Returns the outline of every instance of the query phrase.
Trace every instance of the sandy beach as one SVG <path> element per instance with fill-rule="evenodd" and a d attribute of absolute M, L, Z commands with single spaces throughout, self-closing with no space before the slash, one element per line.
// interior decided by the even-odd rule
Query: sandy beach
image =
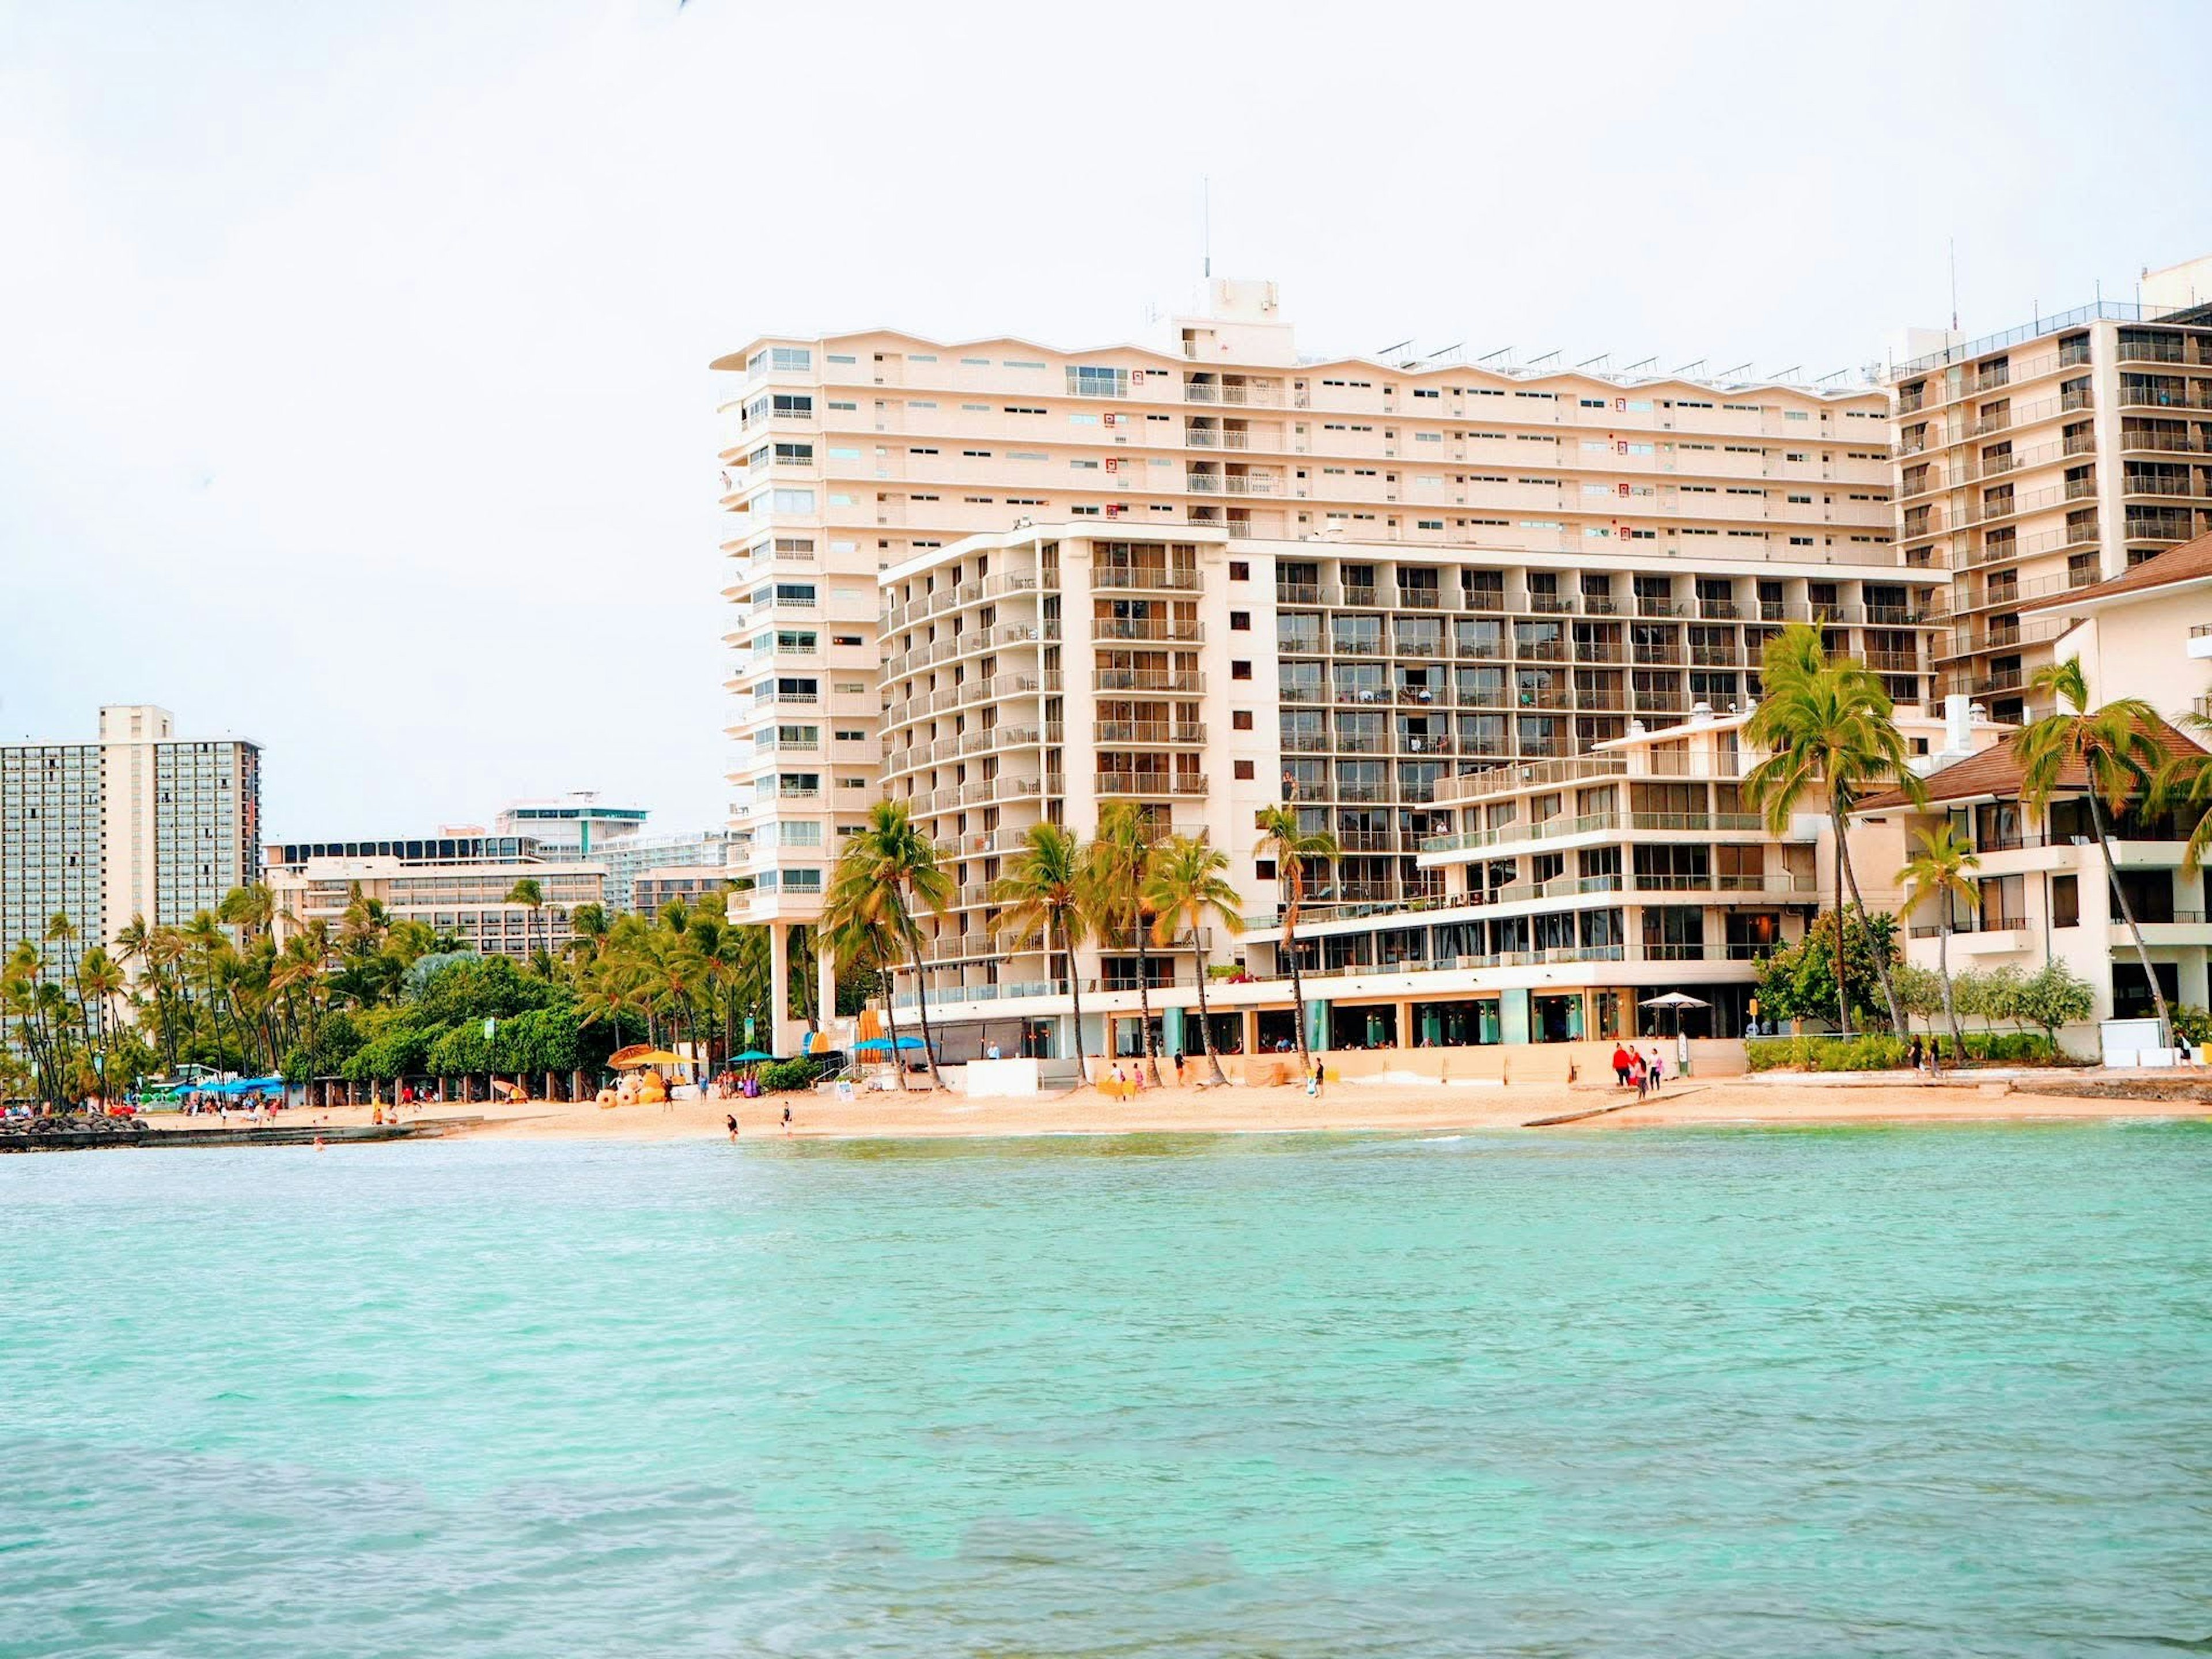
<path fill-rule="evenodd" d="M 1596 1113 L 1540 1127 L 1544 1133 L 1589 1133 L 1685 1126 L 2000 1121 L 2157 1116 L 2212 1117 L 2212 1104 L 2184 1098 L 2163 1102 L 2045 1095 L 1996 1083 L 1874 1085 L 1761 1083 L 1734 1079 L 1671 1084 L 1662 1096 L 1640 1104 L 1607 1087 L 1528 1085 L 1414 1087 L 1352 1083 L 1330 1085 L 1317 1100 L 1296 1087 L 1150 1090 L 1128 1101 L 1108 1100 L 1092 1090 L 1030 1099 L 969 1101 L 957 1093 L 866 1093 L 849 1102 L 805 1095 L 615 1108 L 547 1102 L 409 1108 L 407 1121 L 479 1116 L 459 1133 L 511 1139 L 660 1140 L 725 1138 L 726 1115 L 736 1114 L 743 1137 L 829 1139 L 1201 1133 L 1514 1130 L 1539 1127 L 1538 1121 Z M 368 1107 L 287 1114 L 286 1125 L 368 1123 Z M 180 1127 L 188 1121 L 161 1115 L 155 1127 Z"/>

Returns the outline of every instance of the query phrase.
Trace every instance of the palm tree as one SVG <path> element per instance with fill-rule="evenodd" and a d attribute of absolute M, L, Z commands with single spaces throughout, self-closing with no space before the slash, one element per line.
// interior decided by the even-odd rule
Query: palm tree
<path fill-rule="evenodd" d="M 530 957 L 533 950 L 533 927 L 546 902 L 542 884 L 536 878 L 522 878 L 514 883 L 506 896 L 505 902 L 524 906 L 529 913 L 526 919 L 526 957 Z"/>
<path fill-rule="evenodd" d="M 50 918 L 45 931 L 45 943 L 57 949 L 63 961 L 70 964 L 80 1021 L 83 1023 L 88 1042 L 91 1041 L 89 1014 L 85 1001 L 82 980 L 76 975 L 76 967 L 80 960 L 72 947 L 80 932 L 66 912 L 58 910 Z"/>
<path fill-rule="evenodd" d="M 2160 718 L 2142 699 L 2118 699 L 2092 708 L 2085 672 L 2077 655 L 2039 669 L 2031 680 L 2031 691 L 2053 698 L 2052 712 L 2028 724 L 2015 738 L 2015 756 L 2021 769 L 2021 799 L 2041 816 L 2069 772 L 2081 775 L 2110 888 L 2125 922 L 2155 1006 L 2161 1048 L 2172 1047 L 2171 1016 L 2131 906 L 2119 881 L 2106 823 L 2106 811 L 2117 815 L 2138 794 L 2148 795 L 2160 770 L 2165 754 L 2154 735 Z"/>
<path fill-rule="evenodd" d="M 2161 768 L 2154 784 L 2151 808 L 2155 811 L 2173 811 L 2183 823 L 2194 823 L 2184 850 L 2182 869 L 2191 876 L 2199 872 L 2212 853 L 2212 757 L 2200 753 L 2172 757 Z M 2212 735 L 2212 718 L 2191 714 L 2185 723 L 2196 732 Z"/>
<path fill-rule="evenodd" d="M 914 970 L 927 1064 L 933 1090 L 942 1089 L 930 1026 L 917 909 L 938 915 L 951 903 L 955 888 L 951 874 L 939 866 L 935 844 L 913 824 L 908 807 L 902 802 L 883 800 L 873 804 L 865 827 L 849 837 L 834 870 L 825 901 L 823 925 L 834 930 L 860 925 L 863 929 L 878 924 L 888 932 L 889 942 L 903 950 Z M 893 1060 L 898 1063 L 894 1038 Z"/>
<path fill-rule="evenodd" d="M 1867 913 L 1850 857 L 1845 827 L 1851 804 L 1875 787 L 1893 784 L 1916 805 L 1925 805 L 1926 786 L 1908 765 L 1905 745 L 1893 720 L 1893 706 L 1878 676 L 1855 661 L 1827 659 L 1817 629 L 1808 623 L 1792 623 L 1767 643 L 1761 661 L 1765 698 L 1743 729 L 1747 740 L 1769 752 L 1743 779 L 1743 794 L 1765 815 L 1768 830 L 1778 836 L 1785 833 L 1798 805 L 1816 788 L 1825 791 L 1836 853 L 1836 968 L 1840 1031 L 1850 1031 L 1850 1006 L 1845 973 L 1846 888 L 1863 921 Z M 1884 953 L 1878 948 L 1872 953 L 1894 1030 L 1907 1029 Z"/>
<path fill-rule="evenodd" d="M 269 931 L 277 911 L 271 888 L 258 881 L 229 890 L 221 902 L 216 912 L 220 921 L 240 927 L 247 941 Z"/>
<path fill-rule="evenodd" d="M 606 940 L 610 926 L 608 915 L 603 904 L 589 902 L 576 906 L 571 915 L 571 939 L 568 950 L 576 959 L 586 961 L 596 957 Z"/>
<path fill-rule="evenodd" d="M 229 943 L 213 912 L 201 910 L 180 930 L 200 971 L 204 992 L 204 1006 L 210 1025 L 214 1069 L 219 1073 L 224 1068 L 221 1012 L 222 1005 L 216 992 L 221 958 L 229 951 Z"/>
<path fill-rule="evenodd" d="M 1173 836 L 1158 852 L 1146 891 L 1147 906 L 1156 915 L 1156 938 L 1170 945 L 1179 933 L 1188 933 L 1194 954 L 1201 1036 L 1212 1084 L 1224 1086 L 1228 1081 L 1219 1065 L 1212 1036 L 1206 994 L 1207 952 L 1200 944 L 1200 926 L 1210 917 L 1232 934 L 1242 933 L 1239 895 L 1224 877 L 1231 864 L 1227 855 L 1212 845 L 1202 832 L 1199 836 Z"/>
<path fill-rule="evenodd" d="M 1083 1043 L 1079 982 L 1075 952 L 1091 929 L 1084 880 L 1085 853 L 1076 835 L 1059 824 L 1042 823 L 1029 828 L 1024 849 L 1013 857 L 992 890 L 992 898 L 1000 908 L 994 921 L 998 930 L 1019 935 L 1040 934 L 1048 952 L 1056 937 L 1064 955 L 1071 998 L 1079 1085 L 1088 1081 Z"/>
<path fill-rule="evenodd" d="M 1906 890 L 1905 908 L 1908 912 L 1924 898 L 1934 897 L 1938 909 L 1939 969 L 1946 1019 L 1954 1038 L 1954 1055 L 1962 1062 L 1966 1055 L 1963 1036 L 1955 1009 L 1947 956 L 1954 902 L 1977 904 L 1979 894 L 1971 876 L 1981 861 L 1969 842 L 1960 836 L 1954 827 L 1947 822 L 1932 830 L 1918 830 L 1919 850 L 1898 874 Z"/>
<path fill-rule="evenodd" d="M 1116 799 L 1101 807 L 1096 834 L 1087 853 L 1085 889 L 1088 907 L 1102 938 L 1130 937 L 1137 954 L 1137 988 L 1139 994 L 1140 1049 L 1152 1087 L 1162 1085 L 1150 1013 L 1148 939 L 1152 920 L 1144 896 L 1156 850 L 1156 836 L 1146 813 L 1135 802 Z"/>
<path fill-rule="evenodd" d="M 857 908 L 850 913 L 825 914 L 822 927 L 836 953 L 842 975 L 853 975 L 863 964 L 876 974 L 881 983 L 884 1001 L 887 1035 L 896 1085 L 902 1093 L 907 1090 L 904 1064 L 899 1060 L 899 1039 L 896 1015 L 896 989 L 891 970 L 898 957 L 898 939 L 890 922 L 880 915 L 869 915 Z"/>
<path fill-rule="evenodd" d="M 1296 934 L 1305 891 L 1307 864 L 1316 861 L 1333 865 L 1340 855 L 1335 837 L 1325 830 L 1305 830 L 1295 805 L 1281 805 L 1262 809 L 1258 816 L 1259 838 L 1255 850 L 1276 863 L 1282 931 L 1280 951 L 1288 959 L 1292 993 L 1296 1043 L 1303 1074 L 1311 1061 L 1306 1030 L 1305 1010 Z"/>

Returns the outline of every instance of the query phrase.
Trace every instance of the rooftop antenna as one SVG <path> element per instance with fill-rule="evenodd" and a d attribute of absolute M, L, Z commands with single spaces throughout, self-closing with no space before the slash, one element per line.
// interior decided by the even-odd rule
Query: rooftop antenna
<path fill-rule="evenodd" d="M 1790 376 L 1799 373 L 1802 368 L 1802 364 L 1790 366 L 1787 368 L 1771 371 L 1767 378 L 1778 381 L 1784 381 Z"/>
<path fill-rule="evenodd" d="M 1847 366 L 1820 377 L 1813 383 L 1816 385 L 1825 385 L 1844 378 L 1850 371 Z"/>
<path fill-rule="evenodd" d="M 1463 352 L 1464 342 L 1458 342 L 1429 354 L 1429 361 L 1435 361 L 1447 356 L 1452 354 Z"/>
<path fill-rule="evenodd" d="M 1656 363 L 1656 358 L 1655 355 L 1626 366 L 1622 372 L 1630 374 L 1638 369 Z"/>
<path fill-rule="evenodd" d="M 1705 358 L 1699 358 L 1680 366 L 1671 373 L 1675 375 L 1683 375 L 1692 370 L 1701 369 L 1709 360 Z"/>
<path fill-rule="evenodd" d="M 1373 355 L 1377 361 L 1387 361 L 1392 355 L 1413 345 L 1413 337 L 1409 337 L 1404 340 L 1377 350 Z"/>
<path fill-rule="evenodd" d="M 1478 357 L 1475 361 L 1479 363 L 1486 363 L 1496 358 L 1510 353 L 1515 349 L 1510 345 Z"/>
<path fill-rule="evenodd" d="M 1555 349 L 1528 361 L 1527 367 L 1532 369 L 1542 362 L 1556 360 L 1561 354 L 1559 349 Z"/>
<path fill-rule="evenodd" d="M 1950 331 L 1955 334 L 1960 329 L 1957 284 L 1957 270 L 1955 251 L 1955 235 L 1948 241 L 1948 255 L 1951 302 Z"/>
<path fill-rule="evenodd" d="M 1595 363 L 1609 363 L 1610 353 L 1605 352 L 1576 364 L 1577 368 L 1585 368 Z"/>
<path fill-rule="evenodd" d="M 1741 371 L 1752 368 L 1752 359 L 1745 362 L 1721 373 L 1717 378 L 1723 380 L 1730 380 Z"/>
<path fill-rule="evenodd" d="M 1210 175 L 1202 175 L 1202 276 L 1210 283 L 1211 273 L 1210 245 Z"/>

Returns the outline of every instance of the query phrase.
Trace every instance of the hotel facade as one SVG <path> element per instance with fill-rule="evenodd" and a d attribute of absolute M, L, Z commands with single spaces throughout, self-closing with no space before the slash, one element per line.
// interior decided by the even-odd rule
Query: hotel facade
<path fill-rule="evenodd" d="M 216 907 L 228 891 L 259 878 L 261 750 L 243 738 L 179 739 L 170 711 L 151 705 L 111 705 L 100 708 L 96 738 L 85 742 L 0 744 L 0 951 L 24 940 L 40 944 L 53 915 L 65 913 L 77 930 L 76 950 L 112 943 L 135 916 L 155 926 L 177 926 Z"/>
<path fill-rule="evenodd" d="M 1940 649 L 1948 688 L 1985 702 L 1996 717 L 2017 722 L 2030 712 L 2027 681 L 2048 661 L 2066 620 L 2046 602 L 2121 575 L 2131 567 L 2212 528 L 2212 258 L 2146 276 L 2141 301 L 2095 302 L 1977 340 L 1919 331 L 1887 374 L 1896 399 L 1898 546 L 1908 568 L 1950 573 Z"/>
<path fill-rule="evenodd" d="M 305 927 L 320 921 L 336 933 L 356 896 L 379 903 L 389 921 L 416 921 L 455 940 L 460 949 L 526 960 L 538 950 L 560 953 L 573 938 L 574 913 L 580 905 L 602 903 L 606 872 L 602 864 L 578 856 L 572 848 L 549 849 L 532 837 L 483 834 L 469 830 L 422 837 L 280 843 L 266 848 L 267 881 L 276 902 L 275 938 L 280 948 Z M 538 883 L 544 904 L 535 908 L 508 898 L 515 884 L 526 878 Z"/>
<path fill-rule="evenodd" d="M 1127 527 L 1073 521 L 980 537 L 916 556 L 884 572 L 883 795 L 908 804 L 955 878 L 954 905 L 925 924 L 925 981 L 955 1055 L 988 1032 L 1007 1048 L 1067 1056 L 1063 965 L 994 929 L 990 890 L 1035 823 L 1055 822 L 1087 837 L 1108 801 L 1135 801 L 1161 833 L 1202 834 L 1230 856 L 1229 880 L 1247 900 L 1243 933 L 1148 948 L 1143 969 L 1174 1047 L 1200 957 L 1239 981 L 1218 991 L 1227 1045 L 1249 1054 L 1285 1039 L 1290 1017 L 1275 869 L 1255 828 L 1261 811 L 1284 802 L 1343 848 L 1338 863 L 1307 871 L 1301 965 L 1322 987 L 1310 1012 L 1318 1046 L 1552 1041 L 1633 1033 L 1642 995 L 1683 983 L 1706 988 L 1716 1035 L 1739 1035 L 1759 957 L 1799 935 L 1820 891 L 1814 826 L 1774 847 L 1739 793 L 1748 757 L 1738 743 L 1765 639 L 1792 621 L 1818 623 L 1832 652 L 1875 662 L 1900 704 L 1928 699 L 1930 578 L 1909 579 L 1887 553 L 1809 560 L 1778 548 L 1685 562 L 1630 545 L 1601 565 L 1564 550 L 1486 551 L 1346 539 L 1271 540 L 1205 528 Z M 1132 1051 L 1139 962 L 1132 939 L 1083 951 L 1076 967 L 1096 1018 L 1089 1052 Z M 1922 753 L 1990 741 L 1947 737 L 1943 720 L 1905 718 Z"/>
<path fill-rule="evenodd" d="M 754 882 L 731 915 L 783 930 L 814 922 L 839 845 L 878 797 L 913 781 L 914 726 L 884 714 L 912 701 L 914 655 L 945 646 L 907 613 L 903 580 L 945 563 L 945 594 L 1012 574 L 1024 526 L 1047 525 L 1084 586 L 1051 598 L 1073 606 L 1084 633 L 1056 641 L 1000 635 L 1006 674 L 1066 672 L 1060 731 L 1100 763 L 1059 767 L 1073 823 L 1115 778 L 1170 780 L 1170 804 L 1240 816 L 1290 775 L 1317 811 L 1359 812 L 1339 902 L 1410 903 L 1440 890 L 1412 843 L 1440 830 L 1429 791 L 1448 773 L 1507 758 L 1572 756 L 1648 721 L 1750 696 L 1758 629 L 1794 615 L 1824 618 L 1913 701 L 1929 691 L 1923 611 L 1948 572 L 1902 569 L 1893 542 L 1888 397 L 1881 391 L 1499 368 L 1454 360 L 1301 359 L 1269 284 L 1215 282 L 1206 315 L 1175 319 L 1159 342 L 1068 353 L 1011 338 L 943 343 L 889 331 L 760 338 L 718 362 L 729 657 L 732 872 Z M 1096 611 L 1094 547 L 1118 542 L 1204 574 L 1202 588 L 1120 591 L 1120 612 Z M 993 631 L 1070 620 L 1042 613 L 1042 592 L 961 602 L 963 623 Z M 979 573 L 956 543 L 1009 534 L 1007 565 Z M 1042 800 L 1050 717 L 1033 699 L 1031 770 Z M 1245 604 L 1230 604 L 1231 559 L 1263 568 Z M 1171 740 L 1105 743 L 1098 732 L 1155 726 Z M 1213 720 L 1252 717 L 1249 753 L 1220 745 L 1241 729 Z M 1178 740 L 1192 726 L 1208 729 L 1212 747 Z M 1012 768 L 988 775 L 993 791 L 1016 787 Z M 1224 788 L 1218 803 L 1190 790 L 1206 778 Z"/>

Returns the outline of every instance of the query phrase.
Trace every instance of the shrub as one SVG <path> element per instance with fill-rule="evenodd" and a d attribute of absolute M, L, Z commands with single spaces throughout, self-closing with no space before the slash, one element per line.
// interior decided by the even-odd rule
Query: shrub
<path fill-rule="evenodd" d="M 1866 1034 L 1846 1038 L 1802 1035 L 1788 1037 L 1751 1039 L 1746 1045 L 1747 1067 L 1753 1072 L 1794 1068 L 1818 1073 L 1902 1069 L 1906 1066 L 1906 1042 L 1886 1034 Z"/>
<path fill-rule="evenodd" d="M 820 1077 L 819 1063 L 810 1058 L 799 1057 L 789 1060 L 765 1062 L 759 1066 L 757 1074 L 763 1090 L 767 1092 L 787 1091 L 809 1088 Z"/>

